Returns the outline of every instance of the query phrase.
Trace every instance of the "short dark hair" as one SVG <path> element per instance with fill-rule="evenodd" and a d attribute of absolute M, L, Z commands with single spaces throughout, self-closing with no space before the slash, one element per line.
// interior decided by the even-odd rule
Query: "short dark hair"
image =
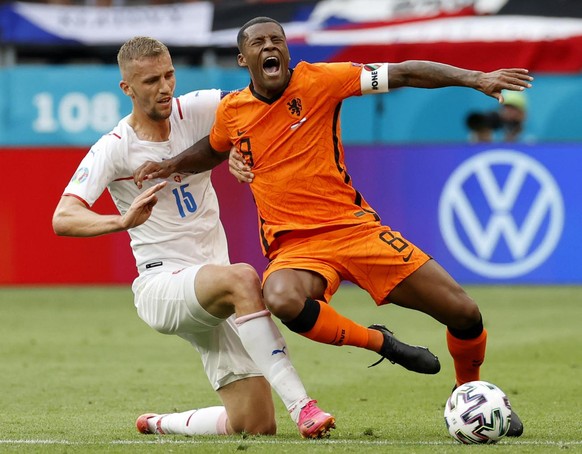
<path fill-rule="evenodd" d="M 237 35 L 237 44 L 239 51 L 241 51 L 244 40 L 246 37 L 245 31 L 250 27 L 257 24 L 264 23 L 273 23 L 278 25 L 285 36 L 285 33 L 282 25 L 276 20 L 265 16 L 257 17 L 250 20 L 241 27 Z"/>

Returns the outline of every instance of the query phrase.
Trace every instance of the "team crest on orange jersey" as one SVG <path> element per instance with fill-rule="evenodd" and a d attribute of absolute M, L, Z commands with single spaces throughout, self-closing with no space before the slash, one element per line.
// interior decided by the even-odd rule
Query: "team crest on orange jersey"
<path fill-rule="evenodd" d="M 287 103 L 287 106 L 289 110 L 292 115 L 300 116 L 301 114 L 302 106 L 301 99 L 299 98 L 295 98 L 293 99 Z"/>

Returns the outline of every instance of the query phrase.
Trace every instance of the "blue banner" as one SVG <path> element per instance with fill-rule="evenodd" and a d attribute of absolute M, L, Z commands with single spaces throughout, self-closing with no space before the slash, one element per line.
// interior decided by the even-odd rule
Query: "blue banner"
<path fill-rule="evenodd" d="M 505 145 L 500 147 L 469 145 L 452 145 L 417 147 L 350 147 L 346 153 L 347 165 L 355 186 L 378 212 L 384 224 L 389 225 L 437 260 L 461 283 L 556 284 L 582 284 L 582 274 L 580 233 L 582 228 L 582 145 L 549 144 L 534 146 Z"/>

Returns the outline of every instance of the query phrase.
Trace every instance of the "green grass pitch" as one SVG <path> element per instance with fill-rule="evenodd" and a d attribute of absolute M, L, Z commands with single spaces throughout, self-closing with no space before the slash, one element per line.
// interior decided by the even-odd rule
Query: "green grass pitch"
<path fill-rule="evenodd" d="M 337 418 L 337 428 L 328 440 L 302 440 L 280 402 L 276 397 L 278 433 L 275 437 L 216 437 L 146 436 L 136 433 L 133 421 L 143 412 L 169 412 L 219 404 L 203 373 L 197 353 L 182 339 L 156 333 L 136 316 L 129 287 L 0 288 L 0 452 L 84 453 L 89 452 L 126 453 L 155 453 L 180 452 L 215 453 L 245 451 L 252 453 L 373 453 L 377 452 L 406 453 L 506 452 L 510 453 L 582 452 L 582 287 L 550 287 L 470 286 L 466 289 L 480 304 L 489 334 L 488 353 L 481 377 L 498 385 L 505 391 L 524 422 L 525 434 L 519 439 L 503 439 L 498 445 L 465 447 L 450 439 L 443 421 L 443 408 L 453 383 L 452 364 L 446 348 L 444 329 L 436 322 L 422 314 L 392 306 L 377 308 L 367 294 L 355 287 L 343 286 L 331 303 L 337 310 L 363 324 L 384 323 L 405 341 L 429 346 L 440 358 L 443 368 L 437 376 L 416 375 L 386 361 L 371 369 L 366 368 L 378 358 L 376 354 L 351 347 L 335 347 L 313 343 L 283 328 L 294 362 L 312 396 Z"/>

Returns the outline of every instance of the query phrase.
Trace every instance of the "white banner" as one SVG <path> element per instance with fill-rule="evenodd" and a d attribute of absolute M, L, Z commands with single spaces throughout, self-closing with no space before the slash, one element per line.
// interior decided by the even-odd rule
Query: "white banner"
<path fill-rule="evenodd" d="M 530 16 L 467 16 L 410 22 L 402 24 L 373 26 L 338 30 L 318 30 L 310 32 L 305 41 L 312 45 L 345 45 L 419 43 L 442 42 L 483 42 L 506 41 L 547 41 L 565 39 L 582 35 L 582 19 L 574 18 L 550 18 Z"/>
<path fill-rule="evenodd" d="M 152 6 L 118 7 L 64 6 L 49 4 L 15 3 L 15 11 L 34 26 L 63 39 L 68 39 L 89 45 L 108 45 L 121 43 L 134 36 L 140 35 L 153 37 L 171 46 L 206 46 L 210 41 L 214 7 L 210 1 L 190 3 Z"/>

